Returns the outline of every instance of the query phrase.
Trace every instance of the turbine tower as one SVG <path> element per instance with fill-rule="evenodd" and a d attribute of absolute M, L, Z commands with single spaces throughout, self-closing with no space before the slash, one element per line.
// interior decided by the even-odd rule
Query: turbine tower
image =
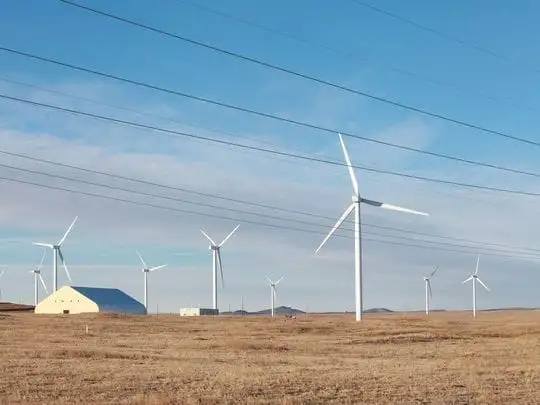
<path fill-rule="evenodd" d="M 362 258 L 361 235 L 361 203 L 380 208 L 420 215 L 428 216 L 428 214 L 421 212 L 388 204 L 372 200 L 366 199 L 360 196 L 358 183 L 345 145 L 341 134 L 338 134 L 351 180 L 353 189 L 352 204 L 347 208 L 326 237 L 315 251 L 316 254 L 348 216 L 354 211 L 354 216 L 355 262 L 355 304 L 356 320 L 361 322 L 363 313 L 362 290 Z"/>
<path fill-rule="evenodd" d="M 144 273 L 144 305 L 147 311 L 148 311 L 148 276 L 149 272 L 155 271 L 165 267 L 168 265 L 166 264 L 157 266 L 150 268 L 147 265 L 143 258 L 139 252 L 137 252 L 137 256 L 138 255 L 143 266 L 142 272 Z"/>
<path fill-rule="evenodd" d="M 7 266 L 3 266 L 5 267 L 0 271 L 0 279 L 1 279 L 5 272 L 7 268 Z M 2 289 L 0 287 L 0 302 L 2 301 L 3 297 L 2 293 Z"/>
<path fill-rule="evenodd" d="M 218 309 L 217 292 L 217 282 L 218 278 L 217 275 L 219 266 L 220 275 L 221 275 L 222 288 L 224 288 L 224 282 L 222 264 L 220 249 L 230 238 L 236 231 L 240 225 L 237 225 L 227 236 L 220 244 L 216 244 L 201 228 L 200 232 L 211 242 L 209 249 L 212 250 L 213 262 L 213 309 Z"/>
<path fill-rule="evenodd" d="M 58 258 L 59 256 L 63 266 L 70 283 L 72 283 L 72 280 L 64 259 L 61 249 L 62 245 L 71 231 L 77 220 L 78 216 L 77 215 L 63 236 L 58 242 L 57 244 L 50 244 L 38 242 L 34 242 L 33 245 L 49 248 L 53 250 L 53 292 L 57 291 L 58 279 Z"/>
<path fill-rule="evenodd" d="M 432 295 L 431 283 L 431 279 L 435 274 L 438 271 L 439 267 L 437 266 L 429 275 L 425 276 L 424 275 L 425 287 L 425 295 L 426 315 L 429 315 L 430 307 L 430 302 Z"/>
<path fill-rule="evenodd" d="M 271 316 L 274 317 L 275 309 L 276 290 L 276 286 L 282 281 L 284 277 L 281 277 L 278 281 L 274 282 L 267 276 L 265 276 L 268 281 L 270 285 L 271 293 Z"/>
<path fill-rule="evenodd" d="M 38 283 L 39 285 L 38 278 L 41 283 L 46 293 L 48 293 L 48 290 L 41 274 L 41 270 L 44 260 L 46 254 L 46 250 L 44 248 L 43 252 L 39 266 L 34 270 L 29 271 L 34 274 L 34 305 L 37 306 L 39 301 L 39 292 L 38 290 L 39 288 Z"/>
<path fill-rule="evenodd" d="M 472 285 L 473 305 L 473 317 L 476 317 L 476 282 L 480 283 L 487 291 L 491 291 L 490 290 L 487 286 L 478 276 L 479 264 L 480 256 L 478 256 L 477 259 L 476 269 L 474 273 L 470 275 L 467 279 L 462 282 L 463 284 L 467 282 L 472 280 Z"/>

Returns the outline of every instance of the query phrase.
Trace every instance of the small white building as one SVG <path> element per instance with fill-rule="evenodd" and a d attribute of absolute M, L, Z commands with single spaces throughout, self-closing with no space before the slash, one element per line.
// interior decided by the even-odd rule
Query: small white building
<path fill-rule="evenodd" d="M 180 311 L 180 315 L 183 316 L 196 316 L 215 315 L 219 315 L 219 310 L 215 309 L 205 308 L 181 308 Z"/>
<path fill-rule="evenodd" d="M 86 313 L 109 312 L 129 314 L 146 314 L 146 310 L 143 304 L 133 298 L 122 291 L 117 289 L 107 288 L 81 287 L 71 286 L 63 286 L 43 300 L 35 307 L 35 314 L 75 314 Z"/>

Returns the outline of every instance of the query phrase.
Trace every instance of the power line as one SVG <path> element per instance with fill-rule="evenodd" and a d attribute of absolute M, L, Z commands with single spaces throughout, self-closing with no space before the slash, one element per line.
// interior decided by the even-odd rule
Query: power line
<path fill-rule="evenodd" d="M 506 62 L 515 63 L 510 58 L 473 43 L 466 41 L 454 36 L 432 28 L 426 26 L 404 17 L 392 12 L 380 8 L 371 4 L 358 0 L 349 0 L 359 5 L 369 9 L 380 14 L 387 16 L 422 30 L 463 46 Z M 532 69 L 537 73 L 538 73 L 538 69 Z"/>
<path fill-rule="evenodd" d="M 0 81 L 25 87 L 39 90 L 54 94 L 87 102 L 98 105 L 102 105 L 108 107 L 132 113 L 151 118 L 167 121 L 178 124 L 193 127 L 193 125 L 187 123 L 170 117 L 158 115 L 127 107 L 109 103 L 86 97 L 72 94 L 57 90 L 26 82 L 15 80 L 0 76 Z M 219 129 L 202 127 L 197 126 L 197 129 L 216 133 L 236 138 L 249 140 L 249 137 L 244 137 L 225 131 Z M 278 146 L 265 140 L 257 140 L 258 143 L 267 144 L 274 147 Z"/>
<path fill-rule="evenodd" d="M 164 133 L 170 135 L 195 139 L 231 146 L 247 150 L 269 153 L 279 156 L 285 156 L 315 162 L 340 166 L 346 166 L 344 163 L 292 153 L 275 150 L 212 138 L 205 136 L 197 135 L 185 132 L 172 130 L 115 118 L 81 111 L 53 105 L 0 94 L 0 98 L 63 112 L 123 125 Z M 369 172 L 425 181 L 459 187 L 509 194 L 531 196 L 539 197 L 540 193 L 530 192 L 522 190 L 518 190 L 480 185 L 421 176 L 385 170 L 364 166 L 352 165 L 353 168 Z"/>
<path fill-rule="evenodd" d="M 43 188 L 66 192 L 85 196 L 98 198 L 152 208 L 208 217 L 228 220 L 279 229 L 283 229 L 312 234 L 326 235 L 325 233 L 282 225 L 229 217 L 218 215 L 182 209 L 180 208 L 165 206 L 137 201 L 100 194 L 87 192 L 79 190 L 68 189 L 63 187 L 42 184 L 24 180 L 11 178 L 0 176 L 1 180 Z M 437 247 L 420 245 L 368 238 L 363 238 L 363 241 L 367 241 L 392 245 L 420 248 L 445 251 L 468 254 L 477 254 L 479 248 L 475 246 L 462 246 L 463 248 L 474 249 L 474 251 L 466 251 L 441 247 Z M 511 258 L 528 259 L 536 259 L 536 256 L 520 256 L 496 253 L 488 253 L 482 252 L 483 255 Z M 352 239 L 352 237 L 344 235 L 336 234 L 335 236 L 348 239 Z M 422 242 L 431 242 L 412 239 L 411 240 Z"/>
<path fill-rule="evenodd" d="M 215 15 L 256 28 L 260 30 L 292 40 L 300 43 L 305 44 L 346 57 L 353 60 L 361 60 L 367 63 L 376 65 L 390 71 L 404 75 L 433 84 L 455 90 L 460 92 L 517 108 L 525 108 L 531 111 L 538 111 L 537 109 L 508 100 L 504 100 L 491 95 L 476 91 L 457 85 L 404 69 L 376 60 L 371 57 L 367 57 L 354 52 L 342 50 L 322 42 L 310 40 L 303 37 L 278 30 L 274 28 L 239 17 L 192 1 L 186 0 L 176 0 L 176 1 L 197 9 L 206 13 Z"/>
<path fill-rule="evenodd" d="M 288 74 L 320 84 L 353 94 L 359 95 L 389 105 L 455 124 L 482 132 L 513 140 L 522 143 L 536 146 L 540 146 L 540 142 L 516 136 L 500 131 L 494 130 L 445 115 L 433 112 L 369 93 L 365 91 L 354 89 L 287 68 L 283 67 L 235 52 L 226 50 L 207 43 L 192 39 L 167 31 L 106 12 L 76 3 L 70 0 L 57 0 L 63 3 L 91 12 L 95 14 L 151 31 L 155 33 L 177 39 L 190 44 L 207 49 L 235 58 Z"/>
<path fill-rule="evenodd" d="M 345 131 L 321 126 L 247 108 L 203 97 L 197 96 L 182 92 L 111 74 L 87 68 L 24 52 L 13 49 L 0 46 L 0 50 L 72 69 L 134 85 L 178 96 L 233 110 L 275 120 L 295 125 L 300 127 L 312 129 L 333 134 L 340 133 L 345 136 L 367 142 L 434 157 L 487 168 L 509 172 L 517 174 L 538 177 L 540 174 L 483 162 L 480 162 L 459 157 L 410 147 L 355 134 Z"/>
<path fill-rule="evenodd" d="M 0 167 L 18 171 L 57 179 L 70 181 L 76 183 L 98 187 L 101 187 L 106 189 L 124 192 L 171 201 L 195 205 L 202 207 L 217 209 L 237 213 L 257 216 L 281 221 L 292 222 L 300 224 L 328 229 L 330 225 L 326 225 L 292 218 L 287 218 L 271 215 L 226 207 L 200 202 L 183 199 L 152 193 L 136 190 L 128 189 L 108 184 L 99 183 L 45 172 L 31 169 L 23 168 L 15 166 L 0 164 Z M 374 232 L 367 232 L 363 231 L 362 234 L 366 235 L 379 236 L 411 241 L 427 243 L 445 246 L 464 248 L 469 248 L 471 247 L 445 242 L 433 241 L 394 235 L 383 234 Z M 505 253 L 517 253 L 538 258 L 539 254 L 520 252 L 515 252 L 501 251 Z M 487 251 L 501 252 L 500 249 L 489 248 L 480 246 L 475 248 Z M 341 231 L 353 231 L 353 228 L 342 228 Z"/>
<path fill-rule="evenodd" d="M 288 209 L 271 205 L 226 197 L 220 195 L 202 192 L 182 187 L 166 185 L 159 183 L 119 175 L 88 168 L 61 163 L 13 152 L 6 151 L 0 149 L 0 154 L 29 160 L 69 169 L 77 170 L 98 175 L 170 190 L 184 192 L 220 200 L 242 204 L 267 209 L 306 216 L 333 221 L 335 218 L 318 214 L 303 211 Z M 411 234 L 455 241 L 506 248 L 506 249 L 523 250 L 540 253 L 540 249 L 492 243 L 462 238 L 458 238 L 421 232 L 412 231 L 398 228 L 378 225 L 363 222 L 362 226 Z M 299 223 L 312 224 L 306 221 L 300 221 L 271 216 L 259 213 L 252 213 L 245 211 L 237 210 L 240 212 L 272 218 L 282 219 Z M 31 171 L 29 170 L 6 165 L 0 165 L 1 166 L 18 170 Z M 172 199 L 176 201 L 192 203 L 186 200 L 176 199 Z M 86 184 L 102 186 L 100 184 L 92 183 L 84 181 Z M 72 181 L 80 181 L 77 179 L 65 178 Z M 212 205 L 211 207 L 220 208 L 224 208 Z M 38 174 L 45 174 L 42 172 L 35 172 Z M 152 196 L 161 197 L 158 195 L 152 194 Z M 56 177 L 63 178 L 63 176 L 54 176 Z"/>

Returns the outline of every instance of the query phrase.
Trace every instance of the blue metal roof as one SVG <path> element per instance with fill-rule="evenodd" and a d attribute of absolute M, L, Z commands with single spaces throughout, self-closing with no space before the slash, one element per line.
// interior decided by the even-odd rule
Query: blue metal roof
<path fill-rule="evenodd" d="M 126 309 L 126 312 L 139 313 L 146 313 L 146 311 L 143 304 L 136 300 L 119 289 L 107 288 L 86 287 L 70 286 L 75 290 L 97 304 L 101 311 L 112 311 L 116 308 L 116 312 L 123 312 L 122 309 Z"/>

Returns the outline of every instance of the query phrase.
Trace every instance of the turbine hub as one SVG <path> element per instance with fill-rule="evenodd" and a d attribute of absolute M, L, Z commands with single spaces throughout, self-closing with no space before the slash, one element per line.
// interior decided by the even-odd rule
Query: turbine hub
<path fill-rule="evenodd" d="M 360 196 L 356 195 L 353 195 L 351 198 L 353 202 L 357 203 L 361 203 L 361 199 Z"/>
<path fill-rule="evenodd" d="M 214 245 L 210 245 L 209 249 L 212 250 L 216 251 L 219 250 L 219 247 Z"/>

